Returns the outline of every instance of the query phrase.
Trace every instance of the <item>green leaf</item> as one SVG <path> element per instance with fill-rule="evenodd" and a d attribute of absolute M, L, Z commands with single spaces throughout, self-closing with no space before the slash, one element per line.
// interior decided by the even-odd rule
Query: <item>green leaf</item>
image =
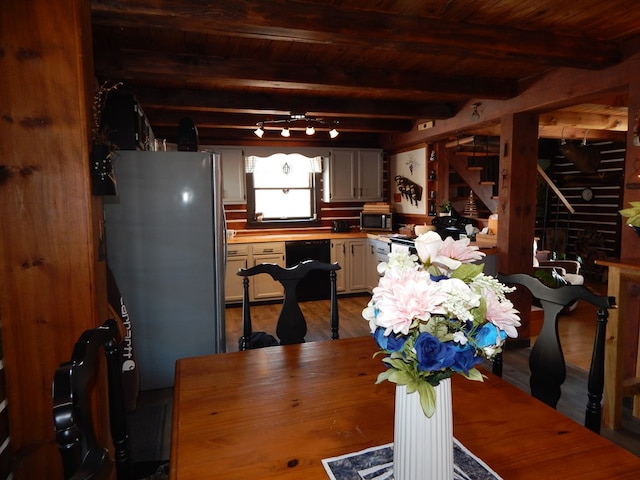
<path fill-rule="evenodd" d="M 420 402 L 422 409 L 424 413 L 428 418 L 432 417 L 435 412 L 436 404 L 436 395 L 435 388 L 427 382 L 419 382 L 417 390 L 420 398 Z"/>
<path fill-rule="evenodd" d="M 376 384 L 382 383 L 383 381 L 388 380 L 394 371 L 393 369 L 388 369 L 378 374 L 376 382 Z"/>
<path fill-rule="evenodd" d="M 483 272 L 484 264 L 462 264 L 452 273 L 451 277 L 460 279 L 468 283 L 474 278 L 478 275 Z"/>
<path fill-rule="evenodd" d="M 485 377 L 482 375 L 480 371 L 475 368 L 471 368 L 473 369 L 470 369 L 468 375 L 462 375 L 469 380 L 483 382 Z"/>

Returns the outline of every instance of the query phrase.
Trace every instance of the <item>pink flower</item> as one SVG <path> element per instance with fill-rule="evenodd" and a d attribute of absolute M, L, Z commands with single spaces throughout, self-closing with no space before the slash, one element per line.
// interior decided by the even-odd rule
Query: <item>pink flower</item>
<path fill-rule="evenodd" d="M 447 237 L 444 241 L 439 253 L 439 255 L 452 258 L 464 263 L 471 263 L 480 260 L 485 256 L 484 252 L 479 251 L 479 247 L 475 246 L 469 246 L 470 239 L 466 238 L 455 240 L 451 237 Z"/>
<path fill-rule="evenodd" d="M 513 308 L 513 304 L 508 300 L 503 300 L 501 303 L 494 291 L 488 290 L 484 290 L 483 294 L 486 300 L 487 310 L 486 316 L 487 320 L 502 330 L 504 330 L 509 337 L 516 338 L 518 334 L 516 328 L 521 325 L 517 310 Z"/>
<path fill-rule="evenodd" d="M 380 280 L 378 287 L 374 288 L 373 297 L 378 313 L 375 320 L 376 325 L 385 328 L 385 334 L 396 333 L 408 334 L 410 326 L 416 318 L 427 320 L 434 314 L 445 314 L 441 306 L 447 297 L 437 283 L 431 281 L 427 272 L 414 270 L 389 270 Z"/>

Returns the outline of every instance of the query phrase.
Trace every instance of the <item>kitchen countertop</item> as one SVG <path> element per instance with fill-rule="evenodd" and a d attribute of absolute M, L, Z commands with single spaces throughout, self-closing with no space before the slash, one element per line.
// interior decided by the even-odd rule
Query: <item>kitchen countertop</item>
<path fill-rule="evenodd" d="M 381 236 L 359 231 L 353 232 L 344 232 L 316 231 L 318 232 L 277 234 L 264 233 L 240 234 L 228 240 L 229 244 L 257 243 L 270 242 L 297 241 L 309 240 L 342 239 L 371 238 L 378 238 Z"/>
<path fill-rule="evenodd" d="M 345 239 L 367 238 L 384 241 L 390 243 L 391 237 L 399 234 L 383 232 L 378 233 L 359 231 L 341 232 L 319 231 L 314 232 L 296 233 L 270 233 L 266 232 L 262 233 L 257 232 L 249 234 L 242 233 L 228 240 L 228 244 L 238 244 L 291 241 Z M 487 255 L 495 255 L 498 250 L 494 247 L 489 247 L 472 241 L 470 245 L 477 246 Z"/>

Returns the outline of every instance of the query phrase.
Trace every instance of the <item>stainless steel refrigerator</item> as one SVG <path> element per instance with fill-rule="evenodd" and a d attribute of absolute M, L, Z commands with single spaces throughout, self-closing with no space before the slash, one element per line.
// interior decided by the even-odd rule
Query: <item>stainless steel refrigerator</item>
<path fill-rule="evenodd" d="M 120 151 L 114 165 L 117 187 L 117 196 L 105 199 L 104 211 L 107 261 L 114 275 L 129 314 L 133 335 L 133 346 L 140 378 L 140 390 L 170 387 L 174 384 L 175 361 L 179 358 L 225 352 L 224 285 L 226 250 L 226 232 L 222 196 L 222 175 L 219 155 L 194 152 L 168 152 Z"/>

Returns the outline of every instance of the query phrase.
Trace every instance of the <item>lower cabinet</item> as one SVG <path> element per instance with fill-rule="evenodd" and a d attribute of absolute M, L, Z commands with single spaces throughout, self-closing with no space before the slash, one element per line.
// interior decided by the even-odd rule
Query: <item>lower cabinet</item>
<path fill-rule="evenodd" d="M 243 278 L 237 275 L 238 269 L 251 267 L 261 263 L 273 263 L 286 267 L 285 250 L 285 242 L 267 242 L 252 244 L 232 244 L 228 246 L 227 251 L 226 273 L 225 278 L 225 299 L 227 303 L 234 303 L 241 302 L 243 298 Z M 279 282 L 275 281 L 267 274 L 259 274 L 249 278 L 249 293 L 250 301 L 278 299 L 283 297 L 283 287 Z"/>
<path fill-rule="evenodd" d="M 331 239 L 331 262 L 337 262 L 342 268 L 336 272 L 336 282 L 337 292 L 342 294 L 353 293 L 369 292 L 378 284 L 377 264 L 382 261 L 387 261 L 386 253 L 388 246 L 382 241 L 364 238 L 355 239 Z M 243 295 L 243 278 L 237 275 L 238 269 L 251 267 L 261 263 L 274 263 L 286 267 L 285 242 L 266 242 L 250 244 L 232 244 L 228 245 L 225 284 L 225 298 L 227 303 L 237 303 L 242 301 Z M 283 299 L 283 288 L 281 284 L 275 281 L 267 274 L 260 274 L 250 278 L 250 284 L 249 293 L 250 301 Z"/>
<path fill-rule="evenodd" d="M 250 277 L 251 286 L 250 295 L 250 300 L 262 300 L 282 298 L 284 290 L 280 282 L 274 281 L 269 274 L 264 273 Z M 285 254 L 285 246 L 284 242 L 271 242 L 267 243 L 252 244 L 252 266 L 264 263 L 272 263 L 277 264 L 282 267 L 286 267 Z"/>
<path fill-rule="evenodd" d="M 338 293 L 353 293 L 367 291 L 367 262 L 366 251 L 367 239 L 336 239 L 331 241 L 331 261 L 340 263 L 341 269 L 337 273 L 336 285 Z"/>
<path fill-rule="evenodd" d="M 243 297 L 243 286 L 242 282 L 243 278 L 237 275 L 238 269 L 249 267 L 250 249 L 250 245 L 242 244 L 227 245 L 227 254 L 225 280 L 225 298 L 226 302 L 241 302 Z"/>

